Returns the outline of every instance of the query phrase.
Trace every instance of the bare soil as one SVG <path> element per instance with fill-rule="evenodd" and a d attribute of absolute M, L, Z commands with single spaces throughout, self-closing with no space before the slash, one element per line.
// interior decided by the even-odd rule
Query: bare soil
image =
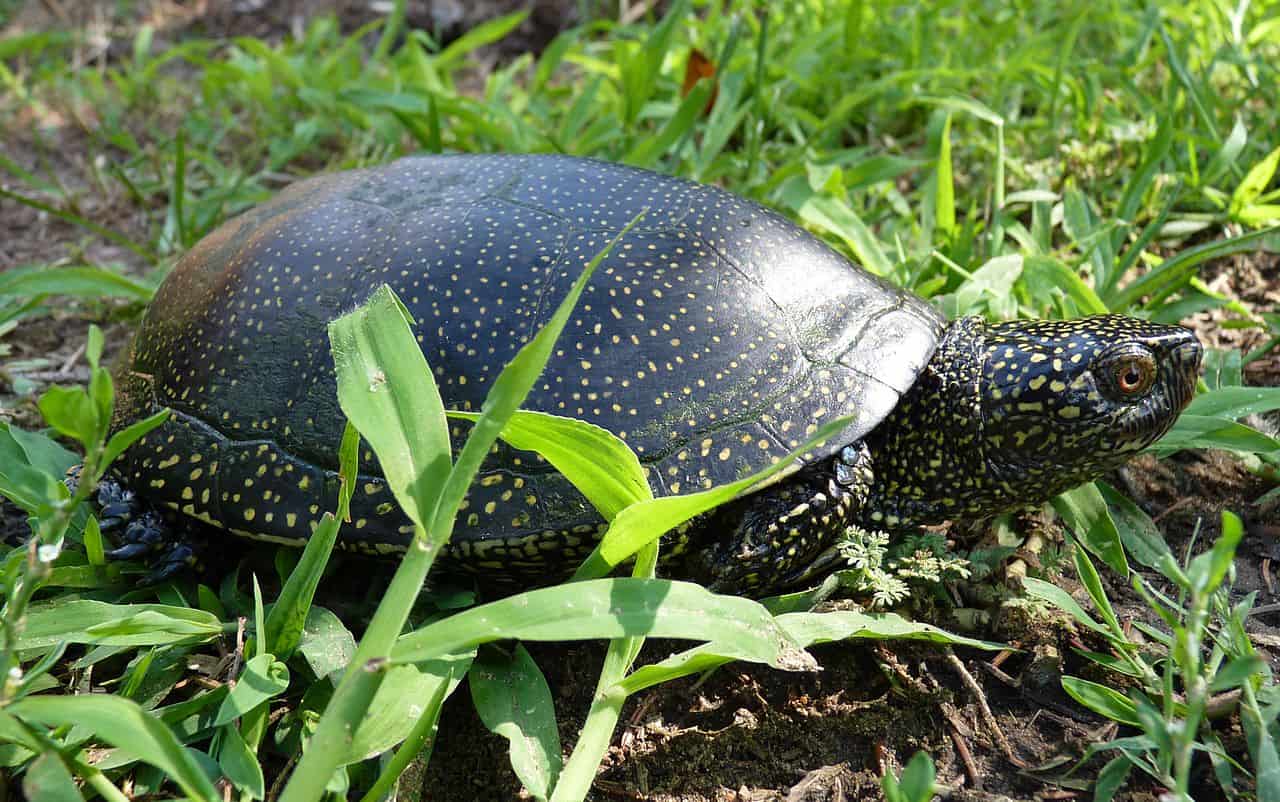
<path fill-rule="evenodd" d="M 956 800 L 1042 800 L 1091 799 L 1088 783 L 1100 762 L 1063 777 L 1088 744 L 1114 735 L 1114 727 L 1086 712 L 1063 694 L 1058 679 L 1068 672 L 1112 683 L 1075 655 L 1073 648 L 1101 646 L 1059 616 L 1032 615 L 1018 605 L 993 605 L 974 621 L 923 609 L 917 612 L 942 626 L 1009 643 L 1019 651 L 991 654 L 897 645 L 835 644 L 813 649 L 823 670 L 798 675 L 735 664 L 704 678 L 667 684 L 631 699 L 591 798 L 693 802 L 858 800 L 879 798 L 879 775 L 887 769 L 899 770 L 916 750 L 928 750 L 938 764 L 938 778 Z M 1225 454 L 1187 452 L 1161 462 L 1142 456 L 1113 479 L 1157 519 L 1175 551 L 1198 550 L 1213 540 L 1224 508 L 1243 516 L 1249 529 L 1237 561 L 1237 595 L 1257 591 L 1267 610 L 1249 620 L 1262 655 L 1280 670 L 1280 610 L 1272 562 L 1280 559 L 1280 515 L 1255 503 L 1271 486 Z M 121 18 L 118 3 L 28 2 L 12 19 L 9 31 L 73 27 L 97 33 L 80 56 L 88 65 L 126 46 L 140 21 L 155 25 L 159 37 L 250 35 L 279 38 L 316 12 L 337 10 L 349 26 L 370 19 L 369 5 L 338 0 L 154 2 L 133 3 L 133 17 Z M 83 345 L 88 322 L 106 323 L 109 351 L 120 349 L 131 331 L 128 306 L 61 302 L 0 340 L 0 418 L 32 427 L 38 420 L 32 399 L 48 383 L 84 381 Z M 519 785 L 507 763 L 506 742 L 488 732 L 477 719 L 464 688 L 447 704 L 434 754 L 418 782 L 423 800 L 503 800 L 520 798 Z M 81 203 L 80 214 L 133 235 L 142 236 L 154 210 L 132 208 L 124 197 L 101 196 L 88 183 L 82 121 L 69 118 L 55 127 L 57 141 L 36 140 L 29 131 L 52 122 L 47 116 L 3 133 L 7 156 L 29 167 L 46 165 Z M 139 266 L 134 254 L 50 216 L 9 201 L 0 201 L 0 269 L 23 264 L 81 260 Z M 604 649 L 601 645 L 530 647 L 554 690 L 565 747 L 571 747 L 591 698 Z M 1280 299 L 1280 257 L 1260 254 L 1225 259 L 1203 273 L 1210 286 L 1258 309 L 1272 309 Z M 447 36 L 516 3 L 499 0 L 410 2 L 410 22 Z M 513 45 L 523 49 L 539 47 L 579 13 L 573 0 L 540 0 Z M 1187 320 L 1207 345 L 1247 350 L 1261 344 L 1257 330 L 1223 328 L 1218 313 Z M 1112 581 L 1109 589 L 1123 619 L 1143 619 L 1150 613 L 1123 582 Z M 1280 385 L 1279 355 L 1253 362 L 1245 376 L 1254 385 Z M 1137 776 L 1119 800 L 1154 801 L 1161 790 Z M 1241 750 L 1239 723 L 1229 716 L 1216 724 L 1227 746 Z M 1208 802 L 1222 796 L 1201 764 L 1196 799 Z M 651 642 L 641 660 L 656 660 L 681 647 L 672 642 Z M 1028 525 L 1053 545 L 1061 540 L 1055 527 L 1031 518 Z M 1086 597 L 1072 578 L 1059 582 L 1083 602 Z M 996 577 L 984 595 L 999 595 L 1002 578 Z"/>

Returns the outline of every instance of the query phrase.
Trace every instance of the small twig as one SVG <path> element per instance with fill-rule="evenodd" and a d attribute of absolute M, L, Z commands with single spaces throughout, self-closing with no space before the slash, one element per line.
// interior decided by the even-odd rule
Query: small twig
<path fill-rule="evenodd" d="M 70 374 L 76 363 L 85 353 L 87 348 L 87 341 L 81 344 L 68 356 L 57 373 L 65 377 Z"/>
<path fill-rule="evenodd" d="M 1007 738 L 998 724 L 988 704 L 984 693 L 979 685 L 952 649 L 948 648 L 946 654 L 948 662 L 960 677 L 963 683 L 974 696 L 983 720 L 993 736 L 1005 757 L 1011 764 L 1021 769 L 1027 769 L 1029 765 L 1015 755 Z"/>
<path fill-rule="evenodd" d="M 956 719 L 956 712 L 951 705 L 944 704 L 940 707 L 947 721 L 951 740 L 956 751 L 963 765 L 966 778 L 970 787 L 976 790 L 982 790 L 983 786 L 982 779 L 975 761 L 960 728 Z"/>
<path fill-rule="evenodd" d="M 1153 522 L 1159 522 L 1173 512 L 1193 503 L 1196 499 L 1189 497 L 1185 497 L 1173 503 L 1157 514 L 1152 518 Z"/>

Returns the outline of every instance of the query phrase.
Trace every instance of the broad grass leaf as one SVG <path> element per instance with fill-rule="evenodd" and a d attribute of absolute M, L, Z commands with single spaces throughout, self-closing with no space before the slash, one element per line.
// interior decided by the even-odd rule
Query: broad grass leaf
<path fill-rule="evenodd" d="M 1280 164 L 1280 147 L 1277 147 L 1262 159 L 1252 166 L 1232 195 L 1229 211 L 1229 215 L 1236 216 L 1246 207 L 1254 203 L 1271 182 Z"/>
<path fill-rule="evenodd" d="M 928 802 L 933 798 L 936 773 L 934 764 L 929 754 L 923 751 L 917 751 L 904 768 L 899 778 L 899 787 L 906 800 L 910 802 Z"/>
<path fill-rule="evenodd" d="M 75 696 L 36 696 L 23 699 L 9 706 L 7 711 L 26 721 L 37 721 L 53 727 L 77 726 L 89 729 L 100 741 L 113 745 L 138 760 L 159 768 L 189 796 L 202 802 L 216 802 L 221 798 L 197 761 L 175 737 L 172 731 L 155 716 L 144 711 L 135 703 L 117 696 L 95 694 Z"/>
<path fill-rule="evenodd" d="M 1237 420 L 1248 415 L 1259 414 L 1280 409 L 1280 387 L 1225 386 L 1197 396 L 1189 403 L 1183 414 Z"/>
<path fill-rule="evenodd" d="M 1091 482 L 1061 494 L 1053 499 L 1052 504 L 1064 522 L 1084 545 L 1123 577 L 1128 577 L 1129 570 L 1119 533 L 1101 493 Z"/>
<path fill-rule="evenodd" d="M 482 648 L 467 677 L 474 706 L 483 723 L 490 731 L 507 739 L 512 768 L 528 792 L 539 800 L 548 798 L 562 767 L 561 747 L 556 721 L 554 700 L 544 676 L 524 646 L 517 643 L 509 655 L 492 648 Z"/>
<path fill-rule="evenodd" d="M 812 645 L 853 639 L 886 640 L 908 640 L 950 645 L 958 645 L 994 651 L 1007 648 L 1002 644 L 978 640 L 952 634 L 931 625 L 909 621 L 894 613 L 864 613 L 853 611 L 836 611 L 827 613 L 787 613 L 776 616 L 774 620 L 802 649 Z M 705 644 L 672 655 L 664 660 L 639 667 L 614 686 L 629 695 L 644 689 L 689 675 L 701 673 L 745 657 L 720 650 L 719 644 Z"/>
<path fill-rule="evenodd" d="M 1094 483 L 1105 502 L 1127 555 L 1147 567 L 1162 571 L 1171 552 L 1161 533 L 1149 516 L 1130 499 L 1103 481 L 1099 480 Z"/>
<path fill-rule="evenodd" d="M 846 417 L 831 421 L 821 427 L 805 444 L 777 462 L 748 477 L 729 484 L 690 494 L 663 497 L 635 503 L 622 510 L 612 521 L 609 528 L 599 543 L 574 574 L 574 580 L 580 580 L 602 576 L 643 547 L 687 520 L 727 502 L 747 491 L 766 482 L 780 472 L 795 465 L 800 457 L 849 426 L 854 418 Z"/>
<path fill-rule="evenodd" d="M 535 451 L 546 459 L 578 489 L 608 521 L 621 510 L 632 503 L 652 498 L 652 493 L 637 456 L 620 438 L 605 429 L 584 421 L 530 410 L 516 410 L 502 431 L 501 439 L 516 449 Z M 449 416 L 475 421 L 480 416 L 476 413 L 449 411 Z"/>
<path fill-rule="evenodd" d="M 465 651 L 411 665 L 391 666 L 353 735 L 348 753 L 342 761 L 344 765 L 354 763 L 384 753 L 403 741 L 423 716 L 438 717 L 441 705 L 453 692 L 471 667 L 475 651 Z"/>
<path fill-rule="evenodd" d="M 529 641 L 604 639 L 635 636 L 660 637 L 708 641 L 738 657 L 789 669 L 809 667 L 814 662 L 757 602 L 737 597 L 717 595 L 694 583 L 649 579 L 620 578 L 587 581 L 534 590 L 475 607 L 402 636 L 391 654 L 395 662 L 419 662 L 498 640 L 514 638 Z"/>
<path fill-rule="evenodd" d="M 1109 638 L 1113 633 L 1098 622 L 1081 607 L 1066 591 L 1054 584 L 1032 577 L 1027 577 L 1022 580 L 1022 585 L 1025 592 L 1034 597 L 1047 601 L 1070 615 L 1079 623 Z"/>
<path fill-rule="evenodd" d="M 107 442 L 101 468 L 108 466 L 131 445 L 151 431 L 165 422 L 170 417 L 170 410 L 165 408 L 114 433 Z"/>
<path fill-rule="evenodd" d="M 223 701 L 214 720 L 215 727 L 225 725 L 247 714 L 263 703 L 288 689 L 290 678 L 288 667 L 267 652 L 255 656 L 248 661 L 229 694 Z"/>
<path fill-rule="evenodd" d="M 436 58 L 436 66 L 441 69 L 445 69 L 475 50 L 503 39 L 520 25 L 529 16 L 529 11 L 525 9 L 489 20 L 471 28 L 444 48 Z"/>
<path fill-rule="evenodd" d="M 350 663 L 355 651 L 355 640 L 352 634 L 335 614 L 323 607 L 311 606 L 308 610 L 307 618 L 296 651 L 317 678 L 323 678 L 336 671 L 342 670 Z"/>
<path fill-rule="evenodd" d="M 1055 290 L 1065 292 L 1081 311 L 1087 314 L 1105 314 L 1110 311 L 1106 305 L 1093 290 L 1076 272 L 1054 257 L 1042 255 L 1027 255 L 1024 261 L 1022 274 L 1020 280 L 1036 300 L 1048 300 Z"/>
<path fill-rule="evenodd" d="M 1109 687 L 1073 676 L 1063 676 L 1061 680 L 1062 687 L 1074 699 L 1087 708 L 1112 720 L 1135 727 L 1140 726 L 1136 707 L 1130 699 Z"/>
<path fill-rule="evenodd" d="M 155 289 L 109 270 L 91 267 L 21 267 L 8 269 L 0 277 L 0 297 L 25 297 L 51 295 L 72 296 L 94 299 L 117 297 L 145 303 L 151 300 Z"/>
<path fill-rule="evenodd" d="M 0 440 L 7 440 L 19 450 L 27 465 L 57 478 L 63 477 L 68 469 L 80 461 L 80 457 L 41 432 L 27 431 L 0 421 Z M 12 452 L 4 445 L 0 445 L 0 455 L 5 465 L 12 459 L 17 459 L 17 452 Z"/>
<path fill-rule="evenodd" d="M 1243 424 L 1222 418 L 1188 414 L 1183 413 L 1165 436 L 1152 446 L 1151 450 L 1158 455 L 1163 456 L 1184 449 L 1202 449 L 1215 448 L 1244 453 L 1275 453 L 1280 451 L 1280 440 Z"/>
<path fill-rule="evenodd" d="M 952 116 L 949 112 L 945 116 L 939 140 L 939 150 L 935 167 L 934 202 L 936 225 L 945 240 L 949 241 L 955 233 L 956 224 L 955 191 L 951 150 L 951 126 Z"/>
<path fill-rule="evenodd" d="M 343 411 L 375 452 L 388 484 L 401 508 L 414 521 L 425 526 L 451 470 L 451 446 L 443 404 L 428 364 L 412 332 L 413 318 L 388 285 L 378 287 L 363 306 L 329 323 L 328 331 L 337 375 L 338 398 Z"/>
<path fill-rule="evenodd" d="M 1124 784 L 1127 780 L 1133 765 L 1128 756 L 1122 754 L 1108 762 L 1099 773 L 1094 783 L 1094 802 L 1111 802 L 1115 794 Z"/>
<path fill-rule="evenodd" d="M 82 802 L 83 798 L 71 774 L 57 753 L 46 753 L 39 756 L 27 766 L 23 775 L 22 790 L 26 799 L 41 802 Z"/>
<path fill-rule="evenodd" d="M 117 646 L 145 646 L 209 640 L 222 634 L 224 627 L 216 616 L 201 610 L 170 605 L 150 604 L 117 605 L 98 601 L 77 599 L 55 600 L 33 605 L 29 610 L 25 628 L 16 645 L 22 651 L 49 647 L 63 641 L 71 643 L 88 643 Z"/>
<path fill-rule="evenodd" d="M 790 613 L 779 615 L 775 620 L 801 647 L 846 640 L 906 640 L 967 647 L 993 651 L 1009 648 L 1003 644 L 960 636 L 931 625 L 908 620 L 895 613 L 866 613 L 854 611 L 835 611 L 824 613 Z"/>
<path fill-rule="evenodd" d="M 255 799 L 265 798 L 266 789 L 263 771 L 257 756 L 254 751 L 246 742 L 238 727 L 229 723 L 219 733 L 217 760 L 219 767 L 236 788 L 247 792 Z"/>
<path fill-rule="evenodd" d="M 1126 309 L 1136 304 L 1143 296 L 1154 295 L 1183 285 L 1193 275 L 1201 264 L 1236 253 L 1254 251 L 1280 233 L 1280 225 L 1227 238 L 1215 240 L 1183 249 L 1110 297 L 1112 309 Z"/>

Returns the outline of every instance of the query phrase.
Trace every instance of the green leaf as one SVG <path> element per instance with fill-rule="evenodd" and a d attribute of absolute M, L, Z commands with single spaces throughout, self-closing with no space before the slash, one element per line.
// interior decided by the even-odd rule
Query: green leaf
<path fill-rule="evenodd" d="M 133 702 L 117 696 L 96 694 L 73 696 L 30 696 L 10 705 L 7 711 L 25 721 L 37 721 L 53 727 L 78 726 L 90 731 L 101 741 L 113 745 L 136 759 L 160 769 L 190 797 L 206 802 L 216 802 L 221 799 L 195 759 L 177 740 L 166 725 Z"/>
<path fill-rule="evenodd" d="M 1079 623 L 1109 638 L 1112 637 L 1112 632 L 1094 619 L 1063 589 L 1051 583 L 1032 577 L 1027 577 L 1022 580 L 1022 585 L 1027 594 L 1047 601 L 1070 615 Z"/>
<path fill-rule="evenodd" d="M 438 717 L 441 705 L 456 688 L 471 666 L 475 652 L 470 650 L 414 664 L 393 666 L 389 669 L 366 713 L 358 725 L 343 763 L 350 764 L 384 753 L 403 741 L 423 716 Z"/>
<path fill-rule="evenodd" d="M 222 703 L 214 721 L 214 726 L 223 726 L 247 714 L 273 697 L 288 689 L 290 675 L 287 666 L 268 653 L 261 653 L 250 659 L 245 665 L 236 683 Z"/>
<path fill-rule="evenodd" d="M 1233 193 L 1229 209 L 1229 215 L 1235 217 L 1247 206 L 1253 204 L 1268 186 L 1275 174 L 1280 161 L 1280 147 L 1277 147 L 1252 167 Z"/>
<path fill-rule="evenodd" d="M 598 544 L 574 574 L 574 579 L 579 580 L 606 575 L 614 567 L 662 535 L 697 515 L 714 508 L 766 482 L 782 471 L 797 464 L 800 457 L 850 425 L 852 416 L 831 421 L 824 425 L 802 446 L 777 462 L 748 477 L 729 484 L 690 494 L 664 497 L 635 503 L 619 512 Z"/>
<path fill-rule="evenodd" d="M 634 452 L 617 436 L 602 428 L 584 421 L 529 410 L 517 410 L 502 431 L 501 438 L 514 448 L 538 452 L 579 490 L 607 520 L 611 520 L 620 510 L 633 503 L 651 498 L 652 494 L 641 465 Z M 474 421 L 480 416 L 476 413 L 449 411 L 447 415 Z"/>
<path fill-rule="evenodd" d="M 339 449 L 340 483 L 337 515 L 326 513 L 308 539 L 301 556 L 289 574 L 266 620 L 268 650 L 287 661 L 296 649 L 311 618 L 311 605 L 328 561 L 336 544 L 341 522 L 347 519 L 350 502 L 355 487 L 358 461 L 359 434 L 353 425 L 347 422 Z"/>
<path fill-rule="evenodd" d="M 1127 755 L 1122 754 L 1108 762 L 1099 773 L 1094 785 L 1094 802 L 1111 802 L 1115 794 L 1126 782 L 1133 765 Z"/>
<path fill-rule="evenodd" d="M 73 296 L 94 299 L 118 297 L 145 303 L 150 301 L 154 293 L 154 289 L 108 270 L 90 267 L 28 268 L 11 268 L 0 275 L 0 297 L 25 297 L 49 295 Z"/>
<path fill-rule="evenodd" d="M 1280 409 L 1280 387 L 1225 386 L 1196 396 L 1184 410 L 1184 414 L 1237 420 L 1248 415 L 1259 414 Z"/>
<path fill-rule="evenodd" d="M 1135 727 L 1140 726 L 1135 705 L 1131 700 L 1111 688 L 1077 677 L 1063 676 L 1061 680 L 1062 687 L 1071 697 L 1084 706 L 1103 716 L 1115 721 Z"/>
<path fill-rule="evenodd" d="M 912 802 L 929 802 L 934 794 L 935 768 L 931 758 L 925 751 L 917 751 L 904 769 L 899 779 L 900 789 L 906 799 Z"/>
<path fill-rule="evenodd" d="M 265 782 L 262 768 L 254 751 L 245 740 L 239 729 L 235 725 L 227 724 L 220 732 L 219 748 L 217 757 L 219 766 L 236 788 L 246 792 L 256 799 L 264 799 L 266 791 Z"/>
<path fill-rule="evenodd" d="M 296 650 L 316 677 L 321 678 L 343 669 L 350 663 L 355 651 L 355 640 L 352 634 L 335 614 L 323 607 L 311 606 Z"/>
<path fill-rule="evenodd" d="M 1241 519 L 1233 513 L 1225 510 L 1222 513 L 1222 531 L 1210 550 L 1193 559 L 1186 572 L 1195 590 L 1201 593 L 1209 594 L 1217 590 L 1233 566 L 1234 557 L 1238 546 L 1244 535 L 1244 528 Z"/>
<path fill-rule="evenodd" d="M 1250 680 L 1256 675 L 1262 675 L 1267 669 L 1267 664 L 1255 655 L 1245 655 L 1231 660 L 1214 674 L 1210 688 L 1211 692 L 1216 693 L 1230 690 L 1241 686 Z"/>
<path fill-rule="evenodd" d="M 1184 449 L 1202 449 L 1215 448 L 1244 453 L 1272 453 L 1280 451 L 1280 440 L 1243 424 L 1217 417 L 1184 414 L 1177 419 L 1172 429 L 1151 448 L 1152 452 L 1162 456 Z"/>
<path fill-rule="evenodd" d="M 105 469 L 122 453 L 131 445 L 151 431 L 163 424 L 169 418 L 170 410 L 166 408 L 161 410 L 118 431 L 109 439 L 105 448 L 103 460 L 100 467 Z"/>
<path fill-rule="evenodd" d="M 1105 500 L 1097 487 L 1090 483 L 1061 494 L 1051 502 L 1065 523 L 1086 547 L 1105 562 L 1122 577 L 1128 577 L 1129 570 L 1118 529 L 1111 517 Z"/>
<path fill-rule="evenodd" d="M 512 768 L 526 789 L 537 799 L 543 800 L 548 797 L 562 767 L 561 748 L 556 722 L 554 701 L 544 676 L 523 645 L 517 644 L 509 656 L 493 648 L 482 649 L 468 675 L 471 694 L 477 713 L 490 731 L 507 739 Z"/>
<path fill-rule="evenodd" d="M 1095 485 L 1105 502 L 1127 554 L 1145 566 L 1162 571 L 1171 552 L 1162 535 L 1151 518 L 1126 496 L 1099 479 Z"/>
<path fill-rule="evenodd" d="M 6 436 L 21 453 L 25 463 L 56 478 L 64 477 L 68 469 L 80 461 L 80 457 L 41 432 L 30 432 L 0 421 L 0 440 Z M 11 458 L 4 448 L 0 446 L 0 457 L 4 458 L 0 463 L 9 462 Z"/>
<path fill-rule="evenodd" d="M 928 624 L 908 620 L 895 613 L 868 613 L 853 611 L 835 611 L 824 613 L 788 613 L 777 616 L 776 622 L 802 647 L 818 644 L 854 639 L 919 641 L 943 645 L 954 645 L 996 651 L 1008 648 L 1005 644 L 974 639 L 954 634 Z"/>
<path fill-rule="evenodd" d="M 717 595 L 693 583 L 662 580 L 619 578 L 587 581 L 534 590 L 469 609 L 400 637 L 391 655 L 395 662 L 419 662 L 498 640 L 511 638 L 529 641 L 603 639 L 644 636 L 701 640 L 716 643 L 726 654 L 793 670 L 814 666 L 813 658 L 801 650 L 760 604 L 744 598 Z"/>
<path fill-rule="evenodd" d="M 944 237 L 949 240 L 954 234 L 956 225 L 955 192 L 951 154 L 951 142 L 950 137 L 952 116 L 948 113 L 945 117 L 939 141 L 939 151 L 935 168 L 935 203 L 936 225 Z"/>
<path fill-rule="evenodd" d="M 448 476 L 431 528 L 433 532 L 451 532 L 455 517 L 468 489 L 493 445 L 532 389 L 551 355 L 556 342 L 586 286 L 598 266 L 614 248 L 644 216 L 643 210 L 611 239 L 588 263 L 568 291 L 555 312 L 538 333 L 524 345 L 492 384 L 483 403 L 481 413 L 459 456 L 454 470 Z"/>
<path fill-rule="evenodd" d="M 471 28 L 448 45 L 435 59 L 437 67 L 443 70 L 475 50 L 503 39 L 529 16 L 529 11 L 525 9 L 489 20 Z"/>
<path fill-rule="evenodd" d="M 120 646 L 144 646 L 209 640 L 222 634 L 224 627 L 215 616 L 205 611 L 183 607 L 155 604 L 116 605 L 92 600 L 71 599 L 35 604 L 29 610 L 25 628 L 16 645 L 21 650 L 46 648 L 62 641 Z"/>
<path fill-rule="evenodd" d="M 40 756 L 27 767 L 23 776 L 22 789 L 26 799 L 41 802 L 82 802 L 83 798 L 71 774 L 57 753 L 47 753 Z"/>
<path fill-rule="evenodd" d="M 82 387 L 65 387 L 55 385 L 47 390 L 39 399 L 38 406 L 45 421 L 60 434 L 72 438 L 85 445 L 92 443 L 100 427 L 101 423 L 97 407 Z"/>
<path fill-rule="evenodd" d="M 675 114 L 671 116 L 656 135 L 642 139 L 621 161 L 636 166 L 652 168 L 661 156 L 667 153 L 693 128 L 715 89 L 715 83 L 707 78 L 699 81 L 682 101 Z"/>
<path fill-rule="evenodd" d="M 338 378 L 338 395 L 342 409 L 376 454 L 388 484 L 401 508 L 413 521 L 425 526 L 451 470 L 451 445 L 443 405 L 426 359 L 412 332 L 413 318 L 388 285 L 378 287 L 363 306 L 329 323 L 329 336 Z"/>

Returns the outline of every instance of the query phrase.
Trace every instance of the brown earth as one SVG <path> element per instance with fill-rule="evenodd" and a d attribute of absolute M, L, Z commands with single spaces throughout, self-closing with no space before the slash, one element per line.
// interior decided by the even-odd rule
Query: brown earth
<path fill-rule="evenodd" d="M 1066 671 L 1107 682 L 1071 651 L 1076 646 L 1101 647 L 1061 618 L 1030 615 L 1024 605 L 991 607 L 966 634 L 1004 641 L 1021 648 L 998 656 L 960 650 L 956 660 L 941 650 L 919 646 L 835 644 L 813 649 L 823 670 L 812 674 L 789 674 L 755 667 L 727 666 L 707 678 L 666 684 L 630 700 L 591 798 L 700 801 L 759 800 L 855 800 L 879 797 L 879 775 L 887 768 L 898 770 L 916 750 L 928 750 L 938 764 L 938 778 L 956 800 L 1090 800 L 1087 781 L 1102 763 L 1096 761 L 1071 779 L 1059 780 L 1088 744 L 1114 735 L 1114 728 L 1078 707 L 1062 691 L 1057 680 Z M 1242 514 L 1249 528 L 1237 560 L 1236 596 L 1257 590 L 1262 610 L 1248 622 L 1260 651 L 1280 669 L 1280 607 L 1270 562 L 1280 558 L 1277 506 L 1254 503 L 1272 486 L 1223 453 L 1181 454 L 1160 462 L 1143 456 L 1114 478 L 1158 521 L 1176 553 L 1212 542 L 1223 509 Z M 155 23 L 161 37 L 251 35 L 279 38 L 317 10 L 338 10 L 350 24 L 369 18 L 368 4 L 349 2 L 144 2 L 129 20 L 112 15 L 118 3 L 27 2 L 10 27 L 76 27 L 101 33 L 79 56 L 88 64 L 126 46 L 139 21 Z M 62 300 L 0 340 L 0 418 L 31 427 L 38 421 L 32 399 L 48 383 L 84 381 L 83 343 L 89 321 L 105 323 L 110 351 L 119 349 L 131 330 L 128 306 Z M 433 758 L 419 781 L 423 800 L 520 799 L 519 786 L 506 760 L 506 742 L 483 729 L 464 689 L 447 704 Z M 6 155 L 29 167 L 46 164 L 76 199 L 79 214 L 139 238 L 157 210 L 133 208 L 124 196 L 101 195 L 90 185 L 82 121 L 64 119 L 56 143 L 35 141 L 28 133 L 48 116 L 5 134 Z M 0 201 L 0 269 L 30 263 L 73 262 L 139 264 L 133 254 L 69 224 L 12 202 Z M 603 646 L 531 646 L 554 691 L 565 746 L 570 748 L 591 700 Z M 1207 283 L 1259 310 L 1273 309 L 1280 296 L 1280 258 L 1260 254 L 1226 259 L 1203 272 Z M 447 35 L 513 2 L 410 2 L 410 22 Z M 518 48 L 536 47 L 577 16 L 578 2 L 543 0 L 521 30 Z M 1256 330 L 1222 328 L 1218 313 L 1188 320 L 1206 344 L 1249 350 L 1262 343 Z M 1150 612 L 1123 582 L 1109 581 L 1108 589 L 1122 619 L 1149 620 Z M 1280 385 L 1280 354 L 1250 364 L 1246 378 L 1256 385 Z M 1160 791 L 1138 776 L 1118 800 L 1154 800 Z M 1239 723 L 1229 717 L 1216 725 L 1225 744 L 1240 752 Z M 1222 796 L 1201 764 L 1196 799 L 1207 802 Z M 1061 542 L 1059 530 L 1032 517 L 1025 523 L 1053 545 Z M 974 621 L 920 609 L 941 626 L 960 630 Z M 681 647 L 669 642 L 650 642 L 641 660 L 656 660 Z M 968 596 L 996 595 L 1002 586 L 996 578 Z M 1086 597 L 1073 579 L 1058 580 L 1083 603 Z M 996 727 L 984 718 L 981 705 L 988 704 Z"/>

